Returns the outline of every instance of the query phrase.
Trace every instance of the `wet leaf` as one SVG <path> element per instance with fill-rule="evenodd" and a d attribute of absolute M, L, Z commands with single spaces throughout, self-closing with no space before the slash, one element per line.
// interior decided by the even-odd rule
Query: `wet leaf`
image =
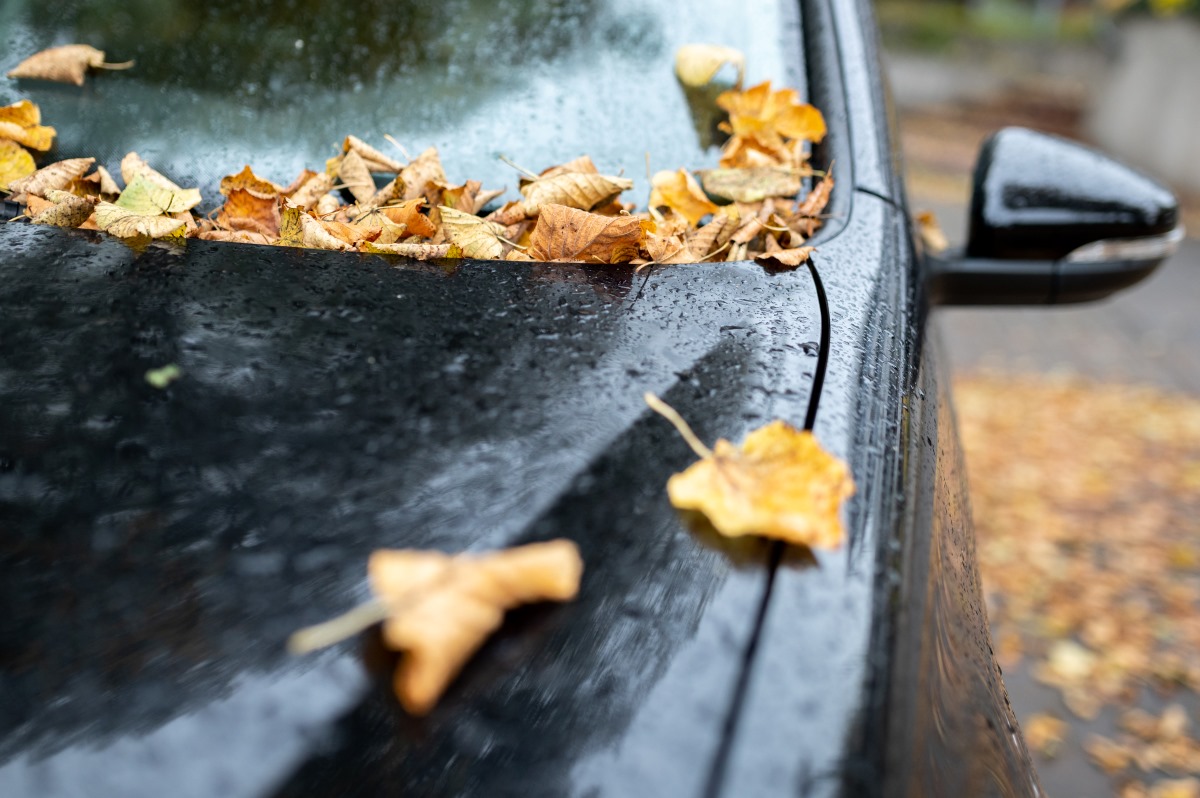
<path fill-rule="evenodd" d="M 682 215 L 694 227 L 703 217 L 715 213 L 719 207 L 708 199 L 701 187 L 687 170 L 680 169 L 676 171 L 660 171 L 652 177 L 652 190 L 649 201 L 650 208 L 669 208 Z"/>
<path fill-rule="evenodd" d="M 30 149 L 46 152 L 52 145 L 56 132 L 54 128 L 41 125 L 41 114 L 38 106 L 28 100 L 21 100 L 11 105 L 0 107 L 0 140 L 10 140 Z"/>
<path fill-rule="evenodd" d="M 355 152 L 362 160 L 371 172 L 377 172 L 398 174 L 404 166 L 399 162 L 376 149 L 357 137 L 351 135 L 346 137 L 343 143 L 343 153 Z"/>
<path fill-rule="evenodd" d="M 840 505 L 856 491 L 847 465 L 824 450 L 809 431 L 799 430 L 779 419 L 750 433 L 739 447 L 721 438 L 709 451 L 674 410 L 651 394 L 645 394 L 647 403 L 675 425 L 701 460 L 668 480 L 667 491 L 672 505 L 681 510 L 694 510 L 703 513 L 719 533 L 731 537 L 757 535 L 815 548 L 838 548 L 845 536 L 840 517 Z"/>
<path fill-rule="evenodd" d="M 805 217 L 817 217 L 823 212 L 830 198 L 835 183 L 831 172 L 825 176 L 814 188 L 802 204 L 797 208 L 796 216 Z"/>
<path fill-rule="evenodd" d="M 396 255 L 421 260 L 426 260 L 444 258 L 462 258 L 466 254 L 455 244 L 432 244 L 399 242 L 395 243 L 386 243 L 366 242 L 361 247 L 362 251 L 370 253 Z"/>
<path fill-rule="evenodd" d="M 283 246 L 299 247 L 338 251 L 344 251 L 352 249 L 351 245 L 331 234 L 318 220 L 314 218 L 304 209 L 286 202 L 280 213 L 280 233 L 279 244 Z"/>
<path fill-rule="evenodd" d="M 32 175 L 36 170 L 36 164 L 31 154 L 20 145 L 12 141 L 0 139 L 0 191 L 7 191 L 12 182 Z"/>
<path fill-rule="evenodd" d="M 244 231 L 257 233 L 269 239 L 279 236 L 280 220 L 278 199 L 272 198 L 264 198 L 247 189 L 237 188 L 231 191 L 216 218 L 216 224 L 221 228 L 228 231 Z"/>
<path fill-rule="evenodd" d="M 67 190 L 73 182 L 85 174 L 95 162 L 95 158 L 78 158 L 56 162 L 43 167 L 27 177 L 12 181 L 9 186 L 14 202 L 25 202 L 25 195 L 44 196 L 48 190 Z"/>
<path fill-rule="evenodd" d="M 628 262 L 637 258 L 644 233 L 641 220 L 632 216 L 604 216 L 560 205 L 549 204 L 542 207 L 535 227 L 531 235 L 528 253 L 534 260 L 551 261 L 578 261 L 592 263 L 613 263 Z"/>
<path fill-rule="evenodd" d="M 94 211 L 97 202 L 94 198 L 78 196 L 69 192 L 54 190 L 49 190 L 47 199 L 54 204 L 30 219 L 33 224 L 49 225 L 66 228 L 75 228 L 84 223 Z"/>
<path fill-rule="evenodd" d="M 736 86 L 740 88 L 744 80 L 745 66 L 745 55 L 735 48 L 710 44 L 690 44 L 680 47 L 675 53 L 675 71 L 680 82 L 689 87 L 698 88 L 711 82 L 722 67 L 728 64 L 734 66 L 737 71 Z"/>
<path fill-rule="evenodd" d="M 168 215 L 190 210 L 201 202 L 200 192 L 196 189 L 169 189 L 154 183 L 145 172 L 130 181 L 114 204 L 142 215 Z"/>
<path fill-rule="evenodd" d="M 385 646 L 403 654 L 394 676 L 394 690 L 405 710 L 416 717 L 427 714 L 473 654 L 502 623 L 506 611 L 525 604 L 547 601 L 566 602 L 578 595 L 583 565 L 577 546 L 571 541 L 560 539 L 484 554 L 447 555 L 439 552 L 412 550 L 376 550 L 367 562 L 368 578 L 377 601 L 354 610 L 339 619 L 295 633 L 288 642 L 290 651 L 302 653 L 330 645 L 382 620 L 382 635 Z"/>
<path fill-rule="evenodd" d="M 88 45 L 72 44 L 46 49 L 28 58 L 7 73 L 7 77 L 21 79 L 36 79 L 73 84 L 77 86 L 83 86 L 87 69 L 121 70 L 132 67 L 135 62 L 106 63 L 104 52 Z"/>
<path fill-rule="evenodd" d="M 504 228 L 496 223 L 442 205 L 439 209 L 447 240 L 460 248 L 465 257 L 480 259 L 500 259 L 512 246 L 503 240 Z"/>
<path fill-rule="evenodd" d="M 718 97 L 717 104 L 729 113 L 729 128 L 734 136 L 752 140 L 771 151 L 781 147 L 785 138 L 819 143 L 827 133 L 824 118 L 815 107 L 800 101 L 797 92 L 791 88 L 772 91 L 770 80 L 743 91 L 728 91 Z"/>
<path fill-rule="evenodd" d="M 536 215 L 544 205 L 560 205 L 585 211 L 610 202 L 622 192 L 633 187 L 633 180 L 578 171 L 567 171 L 534 180 L 521 187 L 526 213 L 531 216 Z"/>
<path fill-rule="evenodd" d="M 767 167 L 754 169 L 719 169 L 700 171 L 698 175 L 704 190 L 708 195 L 735 202 L 751 203 L 760 201 L 769 197 L 794 197 L 801 191 L 801 176 L 797 170 L 784 168 Z"/>
<path fill-rule="evenodd" d="M 815 248 L 811 246 L 803 246 L 795 248 L 783 249 L 758 255 L 754 259 L 761 263 L 787 269 L 794 268 L 807 262 Z"/>
<path fill-rule="evenodd" d="M 148 237 L 154 240 L 173 236 L 183 231 L 186 222 L 168 216 L 143 214 L 115 204 L 101 201 L 96 206 L 96 223 L 101 230 L 122 238 Z"/>
<path fill-rule="evenodd" d="M 234 190 L 242 190 L 257 198 L 264 199 L 273 199 L 283 192 L 283 188 L 270 181 L 260 177 L 254 173 L 250 166 L 246 165 L 240 172 L 222 178 L 219 190 L 222 195 L 229 196 Z"/>

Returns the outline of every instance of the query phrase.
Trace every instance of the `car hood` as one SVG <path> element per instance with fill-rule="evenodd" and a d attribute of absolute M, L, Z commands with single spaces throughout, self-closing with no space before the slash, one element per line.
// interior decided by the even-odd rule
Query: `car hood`
<path fill-rule="evenodd" d="M 6 258 L 0 296 L 0 517 L 4 518 L 6 712 L 0 718 L 0 785 L 66 795 L 98 782 L 123 795 L 175 793 L 183 774 L 197 774 L 184 794 L 337 793 L 348 785 L 460 794 L 621 792 L 624 779 L 701 789 L 706 755 L 715 755 L 768 570 L 766 545 L 725 541 L 674 513 L 665 496 L 665 479 L 695 459 L 668 424 L 646 408 L 642 393 L 657 392 L 691 421 L 702 439 L 734 438 L 775 417 L 805 422 L 821 333 L 817 296 L 808 269 L 772 275 L 750 262 L 650 269 L 461 261 L 423 264 L 368 256 L 193 242 L 184 250 L 131 250 L 115 240 L 12 224 L 0 230 Z M 286 635 L 365 599 L 365 557 L 378 547 L 479 551 L 553 537 L 576 540 L 586 561 L 581 595 L 573 604 L 520 609 L 469 666 L 428 719 L 407 718 L 389 693 L 388 661 L 369 640 L 300 659 L 284 653 Z M 150 385 L 145 373 L 173 363 L 182 375 L 165 389 Z"/>

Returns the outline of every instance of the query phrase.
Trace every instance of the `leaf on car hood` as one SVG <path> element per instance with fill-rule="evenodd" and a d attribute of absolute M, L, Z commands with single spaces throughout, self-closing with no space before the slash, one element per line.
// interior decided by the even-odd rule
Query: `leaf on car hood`
<path fill-rule="evenodd" d="M 438 207 L 446 237 L 449 242 L 458 246 L 466 257 L 481 259 L 500 259 L 512 246 L 503 239 L 504 228 L 498 224 L 486 220 L 480 217 L 445 206 Z"/>
<path fill-rule="evenodd" d="M 542 206 L 553 204 L 588 211 L 612 201 L 622 192 L 631 188 L 634 182 L 630 179 L 575 171 L 571 172 L 562 172 L 528 182 L 519 189 L 525 198 L 524 207 L 527 215 L 532 216 L 537 214 Z"/>
<path fill-rule="evenodd" d="M 248 164 L 239 172 L 225 177 L 221 180 L 219 190 L 222 195 L 229 196 L 232 191 L 240 189 L 244 190 L 256 197 L 266 199 L 272 199 L 283 193 L 284 189 L 272 182 L 255 174 Z"/>
<path fill-rule="evenodd" d="M 49 150 L 56 134 L 55 128 L 41 125 L 41 114 L 38 106 L 28 100 L 21 100 L 11 105 L 0 107 L 0 140 L 11 140 L 28 148 L 44 152 Z"/>
<path fill-rule="evenodd" d="M 528 254 L 535 260 L 550 261 L 578 261 L 592 263 L 613 263 L 626 262 L 637 259 L 644 232 L 642 219 L 632 216 L 606 216 L 552 203 L 541 208 L 537 223 L 531 235 Z"/>
<path fill-rule="evenodd" d="M 690 44 L 680 47 L 675 53 L 675 72 L 681 83 L 692 88 L 696 88 L 709 84 L 725 64 L 733 65 L 737 71 L 736 86 L 740 88 L 743 82 L 745 70 L 745 56 L 741 51 L 734 48 L 711 44 Z"/>
<path fill-rule="evenodd" d="M 733 202 L 749 203 L 762 201 L 768 197 L 794 197 L 801 191 L 801 174 L 795 169 L 773 167 L 757 168 L 716 169 L 697 172 L 704 190 L 708 195 Z"/>
<path fill-rule="evenodd" d="M 654 175 L 651 182 L 653 188 L 649 201 L 650 208 L 669 208 L 677 212 L 687 219 L 690 225 L 695 226 L 704 217 L 716 212 L 718 208 L 705 194 L 701 187 L 687 170 L 681 169 L 675 171 L 660 171 Z"/>
<path fill-rule="evenodd" d="M 133 238 L 142 237 L 157 239 L 175 236 L 185 229 L 185 221 L 168 216 L 141 213 L 119 205 L 102 201 L 96 205 L 96 223 L 99 229 L 122 238 Z"/>
<path fill-rule="evenodd" d="M 77 158 L 55 162 L 40 169 L 28 176 L 11 182 L 8 189 L 13 193 L 12 200 L 16 202 L 24 202 L 26 195 L 40 196 L 44 197 L 47 191 L 55 189 L 67 189 L 76 180 L 84 175 L 95 162 L 95 158 Z"/>
<path fill-rule="evenodd" d="M 36 171 L 36 165 L 32 156 L 25 148 L 13 141 L 0 138 L 0 191 L 8 191 L 10 183 L 29 176 Z"/>
<path fill-rule="evenodd" d="M 70 44 L 46 49 L 26 59 L 7 73 L 7 77 L 22 79 L 36 79 L 73 84 L 77 86 L 83 86 L 87 69 L 123 70 L 134 66 L 134 61 L 118 63 L 106 63 L 104 52 L 88 45 L 78 44 Z"/>
<path fill-rule="evenodd" d="M 484 554 L 447 555 L 440 552 L 415 550 L 377 550 L 368 558 L 368 578 L 376 600 L 327 623 L 297 631 L 287 645 L 295 653 L 305 653 L 337 642 L 381 620 L 384 645 L 403 654 L 395 673 L 393 688 L 404 709 L 414 716 L 426 715 L 470 658 L 502 622 L 506 611 L 532 602 L 572 600 L 578 593 L 583 565 L 577 546 L 570 540 L 560 539 Z"/>
<path fill-rule="evenodd" d="M 168 215 L 190 210 L 201 202 L 200 192 L 196 189 L 168 189 L 151 181 L 147 174 L 143 173 L 129 182 L 114 204 L 143 215 Z"/>
<path fill-rule="evenodd" d="M 681 510 L 693 510 L 703 513 L 719 533 L 731 537 L 755 535 L 816 548 L 838 548 L 845 534 L 840 518 L 840 504 L 856 491 L 847 465 L 824 450 L 809 431 L 799 430 L 779 419 L 751 432 L 739 447 L 721 438 L 711 451 L 701 443 L 678 413 L 652 394 L 645 394 L 646 403 L 673 423 L 701 460 L 668 480 L 667 490 L 672 505 Z"/>
<path fill-rule="evenodd" d="M 67 228 L 75 228 L 84 223 L 92 214 L 96 206 L 97 200 L 91 197 L 82 197 L 66 191 L 56 190 L 49 190 L 47 194 L 47 200 L 53 204 L 39 213 L 30 220 L 34 224 L 50 225 Z"/>
<path fill-rule="evenodd" d="M 271 197 L 267 198 L 257 195 L 249 189 L 237 188 L 231 191 L 217 215 L 215 222 L 220 229 L 231 231 L 244 231 L 258 233 L 269 239 L 279 236 L 280 216 L 278 199 Z"/>

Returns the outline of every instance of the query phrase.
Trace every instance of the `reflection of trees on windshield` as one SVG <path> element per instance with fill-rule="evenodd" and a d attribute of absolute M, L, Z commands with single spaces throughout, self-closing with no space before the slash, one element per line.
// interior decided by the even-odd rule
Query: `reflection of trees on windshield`
<path fill-rule="evenodd" d="M 366 86 L 436 66 L 469 79 L 562 55 L 606 24 L 605 37 L 637 38 L 636 30 L 623 25 L 619 19 L 600 20 L 596 0 L 537 0 L 406 2 L 394 0 L 361 0 L 351 3 L 332 3 L 325 0 L 212 0 L 202 3 L 169 0 L 65 0 L 48 9 L 44 4 L 30 6 L 28 24 L 37 31 L 98 45 L 115 58 L 137 60 L 137 75 L 140 80 L 184 88 L 280 95 L 310 86 Z"/>

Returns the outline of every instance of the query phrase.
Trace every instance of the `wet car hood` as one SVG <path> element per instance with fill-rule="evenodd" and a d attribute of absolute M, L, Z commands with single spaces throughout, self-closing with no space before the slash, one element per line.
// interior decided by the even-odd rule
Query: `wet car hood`
<path fill-rule="evenodd" d="M 498 794 L 538 784 L 553 795 L 614 778 L 596 763 L 660 735 L 635 723 L 659 685 L 675 726 L 688 726 L 699 760 L 722 744 L 721 720 L 767 570 L 767 546 L 721 542 L 705 528 L 689 528 L 666 503 L 665 478 L 693 458 L 669 426 L 644 406 L 642 392 L 657 392 L 692 420 L 703 439 L 734 438 L 776 416 L 802 425 L 810 398 L 821 320 L 808 270 L 772 275 L 750 262 L 671 267 L 637 275 L 627 268 L 480 262 L 400 263 L 382 257 L 193 242 L 186 249 L 134 252 L 115 240 L 9 224 L 0 231 L 5 256 L 0 334 L 0 515 L 3 519 L 5 712 L 0 718 L 0 783 L 8 794 L 77 794 L 84 784 L 104 783 L 112 794 L 259 794 L 275 785 L 311 794 L 380 785 L 424 785 L 431 793 Z M 349 645 L 299 660 L 283 652 L 286 635 L 365 599 L 365 557 L 380 546 L 480 550 L 560 536 L 576 540 L 587 564 L 580 598 L 573 604 L 517 611 L 426 721 L 409 720 L 390 696 L 380 654 Z M 669 786 L 701 777 L 703 769 L 651 747 L 655 778 Z M 164 390 L 148 384 L 145 373 L 175 363 L 183 375 Z"/>

